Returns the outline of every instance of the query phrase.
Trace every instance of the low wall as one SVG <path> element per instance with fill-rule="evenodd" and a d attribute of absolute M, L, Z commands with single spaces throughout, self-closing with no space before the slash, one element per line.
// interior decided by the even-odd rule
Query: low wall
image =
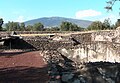
<path fill-rule="evenodd" d="M 93 32 L 77 33 L 68 34 L 70 35 L 62 34 L 63 35 L 59 34 L 59 35 L 57 34 L 53 36 L 46 35 L 42 36 L 23 36 L 22 39 L 17 40 L 13 41 L 12 46 L 15 49 L 21 48 L 22 49 L 29 49 L 40 50 L 44 51 L 49 50 L 53 51 L 56 50 L 60 52 L 66 56 L 73 59 L 74 60 L 83 61 L 87 62 L 88 61 L 92 62 L 99 61 L 105 61 L 116 62 L 120 62 L 120 47 L 119 38 L 120 40 L 119 30 L 116 30 L 112 31 L 99 31 Z M 23 32 L 24 34 L 37 33 L 43 33 L 41 32 Z M 21 32 L 17 32 L 18 34 L 23 33 Z"/>
<path fill-rule="evenodd" d="M 44 51 L 46 52 L 41 52 L 41 56 L 42 54 L 45 60 L 48 64 L 49 66 L 49 70 L 48 70 L 50 78 L 51 77 L 50 81 L 56 83 L 65 83 L 63 82 L 68 83 L 119 83 L 120 81 L 120 63 L 101 62 L 94 62 L 82 63 L 74 61 L 65 56 L 61 54 L 58 54 L 58 52 L 52 51 Z M 46 54 L 43 54 L 44 53 Z M 57 78 L 58 77 L 60 78 Z M 53 79 L 55 80 L 52 80 Z"/>
<path fill-rule="evenodd" d="M 115 44 L 108 42 L 91 42 L 93 43 L 85 44 L 81 44 L 71 49 L 67 49 L 63 48 L 59 49 L 59 52 L 71 59 L 76 61 L 87 62 L 97 62 L 101 61 L 110 62 L 120 62 L 120 53 L 119 49 L 120 51 L 120 46 L 119 44 Z"/>
<path fill-rule="evenodd" d="M 91 34 L 91 40 L 94 41 L 104 41 L 116 43 L 120 43 L 120 30 L 119 29 L 117 30 L 105 31 L 101 31 L 95 32 Z"/>
<path fill-rule="evenodd" d="M 116 62 L 120 62 L 120 44 L 119 40 L 120 38 L 119 31 L 102 31 L 104 32 L 98 31 L 97 32 L 87 33 L 73 34 L 65 36 L 56 35 L 52 37 L 48 36 L 37 36 L 35 37 L 31 36 L 27 37 L 22 37 L 22 39 L 12 40 L 11 47 L 11 48 L 16 49 L 31 49 L 40 50 L 40 54 L 44 57 L 44 60 L 48 63 L 49 69 L 49 75 L 55 79 L 57 78 L 58 79 L 51 82 L 57 83 L 61 82 L 61 83 L 65 82 L 66 83 L 119 83 L 120 81 L 120 64 Z M 10 40 L 7 40 L 6 43 L 9 47 L 10 41 Z"/>

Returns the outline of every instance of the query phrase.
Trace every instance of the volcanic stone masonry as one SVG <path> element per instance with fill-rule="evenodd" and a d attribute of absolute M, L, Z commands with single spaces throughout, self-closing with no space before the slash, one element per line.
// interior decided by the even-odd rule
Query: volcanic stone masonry
<path fill-rule="evenodd" d="M 48 64 L 49 67 L 48 72 L 49 76 L 51 77 L 50 82 L 51 83 L 120 83 L 120 37 L 120 31 L 118 28 L 117 30 L 105 31 L 82 32 L 67 33 L 63 32 L 65 33 L 53 33 L 56 34 L 51 36 L 51 35 L 33 36 L 19 36 L 20 38 L 16 40 L 13 40 L 14 42 L 11 47 L 14 46 L 14 49 L 16 49 L 16 47 L 20 49 L 29 49 L 38 50 L 40 51 L 40 55 L 42 55 L 44 59 Z M 44 32 L 16 32 L 18 35 L 22 33 L 23 34 L 44 34 Z M 1 33 L 0 35 L 1 37 L 9 35 L 11 33 L 5 32 L 0 32 Z M 18 46 L 18 43 L 21 42 L 20 45 L 21 47 Z"/>
<path fill-rule="evenodd" d="M 116 30 L 106 31 L 102 31 L 84 32 L 78 32 L 68 33 L 52 32 L 48 32 L 46 35 L 46 32 L 28 32 L 22 31 L 24 32 L 16 32 L 20 38 L 19 40 L 12 40 L 11 44 L 11 48 L 16 49 L 24 49 L 40 50 L 44 51 L 49 50 L 53 50 L 51 51 L 57 50 L 57 51 L 71 59 L 80 61 L 84 62 L 88 62 L 105 61 L 116 62 L 120 62 L 120 42 L 120 30 L 118 29 Z M 12 32 L 0 32 L 2 37 L 4 33 L 5 37 L 6 36 L 10 34 Z M 33 36 L 22 36 L 19 34 L 33 34 Z M 45 33 L 45 35 L 40 35 L 34 36 L 34 34 L 43 34 Z M 52 35 L 48 35 L 51 34 L 52 33 Z M 8 46 L 10 46 L 9 43 Z"/>

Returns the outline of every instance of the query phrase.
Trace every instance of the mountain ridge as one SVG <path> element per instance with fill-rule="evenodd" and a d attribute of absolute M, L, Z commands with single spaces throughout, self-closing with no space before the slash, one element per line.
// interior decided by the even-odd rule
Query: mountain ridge
<path fill-rule="evenodd" d="M 32 25 L 36 23 L 40 22 L 46 27 L 51 27 L 60 26 L 60 24 L 64 21 L 70 22 L 76 24 L 81 27 L 85 28 L 89 26 L 92 22 L 93 21 L 83 20 L 75 19 L 71 18 L 59 17 L 41 17 L 43 18 L 39 18 L 30 20 L 24 22 L 26 26 L 27 25 Z"/>

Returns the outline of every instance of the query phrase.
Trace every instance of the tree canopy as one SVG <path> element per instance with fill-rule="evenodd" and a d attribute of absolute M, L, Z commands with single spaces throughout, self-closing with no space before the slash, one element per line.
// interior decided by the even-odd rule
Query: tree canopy
<path fill-rule="evenodd" d="M 9 22 L 5 24 L 6 30 L 9 31 L 26 31 L 24 30 L 31 31 L 43 31 L 44 27 L 43 24 L 39 23 L 35 23 L 34 25 L 29 25 L 26 27 L 24 23 L 12 22 L 9 21 Z"/>
<path fill-rule="evenodd" d="M 25 25 L 25 23 L 20 23 L 20 27 L 21 31 L 25 31 L 26 30 Z"/>
<path fill-rule="evenodd" d="M 77 25 L 70 22 L 62 22 L 60 26 L 60 30 L 63 31 L 80 31 L 81 29 L 82 28 L 77 26 Z"/>
<path fill-rule="evenodd" d="M 109 18 L 107 19 L 105 19 L 102 25 L 102 30 L 108 29 L 112 29 L 111 24 L 110 26 L 111 22 Z"/>
<path fill-rule="evenodd" d="M 90 30 L 102 30 L 103 26 L 102 27 L 102 22 L 98 21 L 94 21 L 91 25 L 89 25 L 87 29 Z"/>
<path fill-rule="evenodd" d="M 4 21 L 2 20 L 4 19 L 0 18 L 0 32 L 2 30 L 2 26 Z"/>
<path fill-rule="evenodd" d="M 40 23 L 35 23 L 33 26 L 33 31 L 43 31 L 44 27 L 44 25 L 43 24 L 39 22 Z"/>
<path fill-rule="evenodd" d="M 9 20 L 9 22 L 5 24 L 7 32 L 8 31 L 16 31 L 20 30 L 20 26 L 18 22 L 10 22 Z"/>
<path fill-rule="evenodd" d="M 115 24 L 115 26 L 116 28 L 120 26 L 120 20 L 119 18 Z"/>
<path fill-rule="evenodd" d="M 60 28 L 58 27 L 50 27 L 52 28 L 47 28 L 46 31 L 60 31 Z"/>
<path fill-rule="evenodd" d="M 33 31 L 33 26 L 31 25 L 27 25 L 26 30 L 27 31 Z"/>

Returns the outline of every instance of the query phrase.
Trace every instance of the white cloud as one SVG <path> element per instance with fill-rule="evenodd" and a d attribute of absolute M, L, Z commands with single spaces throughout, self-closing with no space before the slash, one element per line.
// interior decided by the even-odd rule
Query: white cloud
<path fill-rule="evenodd" d="M 83 18 L 88 17 L 98 16 L 102 14 L 101 12 L 94 10 L 90 9 L 88 10 L 83 10 L 76 12 L 76 18 L 79 19 Z"/>
<path fill-rule="evenodd" d="M 19 22 L 24 22 L 24 16 L 19 16 L 16 21 Z"/>

